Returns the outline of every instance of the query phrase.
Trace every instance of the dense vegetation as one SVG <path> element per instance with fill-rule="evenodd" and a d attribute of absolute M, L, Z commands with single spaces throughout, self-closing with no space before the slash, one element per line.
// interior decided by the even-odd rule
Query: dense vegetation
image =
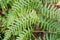
<path fill-rule="evenodd" d="M 54 5 L 55 6 L 51 6 L 50 3 L 57 4 L 60 0 L 0 0 L 0 40 L 60 40 L 60 16 L 59 12 L 58 8 L 59 10 L 58 6 Z"/>

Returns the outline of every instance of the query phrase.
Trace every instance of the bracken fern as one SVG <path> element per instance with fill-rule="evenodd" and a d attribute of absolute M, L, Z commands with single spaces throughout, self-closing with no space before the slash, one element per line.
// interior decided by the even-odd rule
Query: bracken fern
<path fill-rule="evenodd" d="M 60 37 L 60 23 L 59 18 L 60 20 L 60 14 L 58 14 L 58 12 L 56 11 L 58 11 L 57 7 L 48 5 L 51 1 L 50 1 L 48 0 L 49 1 L 44 0 L 46 1 L 40 0 L 12 0 L 14 1 L 10 0 L 4 1 L 5 0 L 1 1 L 3 0 L 0 1 L 2 3 L 0 4 L 4 6 L 0 6 L 2 7 L 2 11 L 5 13 L 9 13 L 6 15 L 5 14 L 6 19 L 2 21 L 4 24 L 3 24 L 7 29 L 5 33 L 5 35 L 3 40 L 9 40 L 13 34 L 13 36 L 17 36 L 14 40 L 56 40 L 60 39 L 59 35 Z M 7 4 L 9 4 L 11 7 L 9 10 Z M 52 1 L 53 2 L 57 3 L 56 2 L 58 1 L 55 2 L 55 0 Z M 34 27 L 37 27 L 37 29 L 35 28 L 34 30 Z M 36 26 L 34 25 L 39 24 Z M 6 7 L 7 11 L 5 9 Z M 38 39 L 37 37 L 38 34 Z M 44 5 L 43 3 L 44 1 Z M 14 39 L 10 39 L 12 40 Z M 4 22 L 5 20 L 5 23 Z"/>

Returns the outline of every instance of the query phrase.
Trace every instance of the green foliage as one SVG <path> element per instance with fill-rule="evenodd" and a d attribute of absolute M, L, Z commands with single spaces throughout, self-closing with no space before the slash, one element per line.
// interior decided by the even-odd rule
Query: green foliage
<path fill-rule="evenodd" d="M 51 1 L 53 2 L 55 3 L 59 1 L 57 0 L 50 0 L 50 1 L 48 0 L 42 1 L 44 0 L 12 0 L 14 1 L 10 0 L 8 0 L 4 1 L 6 0 L 2 0 L 0 1 L 1 3 L 0 4 L 1 8 L 5 15 L 5 16 L 2 17 L 1 15 L 1 22 L 0 23 L 2 23 L 1 26 L 2 27 L 2 24 L 4 28 L 4 33 L 3 32 L 0 32 L 0 33 L 1 33 L 5 34 L 4 35 L 4 38 L 0 40 L 59 40 L 60 38 L 60 14 L 58 14 L 57 10 L 58 12 L 58 8 L 57 7 L 48 5 Z M 3 28 L 1 28 L 1 30 L 0 31 L 3 29 Z M 0 34 L 1 36 L 2 34 Z M 43 5 L 44 4 L 46 5 Z"/>

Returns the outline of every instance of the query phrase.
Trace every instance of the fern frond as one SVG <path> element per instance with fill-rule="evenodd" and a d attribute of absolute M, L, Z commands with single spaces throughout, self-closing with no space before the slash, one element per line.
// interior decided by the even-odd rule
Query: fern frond
<path fill-rule="evenodd" d="M 31 13 L 27 14 L 28 16 L 25 15 L 25 16 L 21 15 L 19 19 L 15 19 L 12 25 L 11 25 L 11 27 L 9 27 L 9 30 L 5 33 L 5 37 L 4 40 L 6 40 L 9 39 L 10 36 L 11 36 L 11 34 L 14 34 L 17 33 L 16 31 L 18 30 L 21 30 L 23 28 L 23 29 L 26 28 L 27 26 L 30 26 L 31 24 L 36 23 L 37 20 L 37 15 L 36 15 L 36 12 L 32 10 L 32 12 Z M 16 23 L 16 21 L 18 22 Z M 21 18 L 23 18 L 21 19 Z M 28 17 L 28 18 L 27 18 Z M 18 21 L 17 20 L 18 20 Z M 21 28 L 20 27 L 21 27 Z"/>
<path fill-rule="evenodd" d="M 30 28 L 32 24 L 36 24 L 36 22 L 38 22 L 39 26 L 41 29 L 45 29 L 43 31 L 45 31 L 46 32 L 47 31 L 48 33 L 46 33 L 50 35 L 51 34 L 52 36 L 53 34 L 51 34 L 51 33 L 54 33 L 55 32 L 58 33 L 58 31 L 60 32 L 59 30 L 59 28 L 58 28 L 60 25 L 58 24 L 60 22 L 55 20 L 57 20 L 60 19 L 58 16 L 58 14 L 57 14 L 57 8 L 53 6 L 52 7 L 50 5 L 47 5 L 47 3 L 45 5 L 42 5 L 42 2 L 40 0 L 19 0 L 19 1 L 16 1 L 13 3 L 13 5 L 12 5 L 12 9 L 8 15 L 7 17 L 7 22 L 6 23 L 7 23 L 7 27 L 9 30 L 6 31 L 5 36 L 3 40 L 8 40 L 11 37 L 11 35 L 22 35 L 23 37 L 20 36 L 17 40 L 20 40 L 20 39 L 23 40 L 24 36 L 28 37 L 26 35 L 28 35 L 29 32 L 29 30 L 26 29 L 26 28 Z M 47 40 L 49 39 L 49 36 L 46 37 Z M 23 34 L 20 33 L 25 32 Z M 26 29 L 26 31 L 23 30 Z M 39 31 L 41 31 L 40 29 Z M 11 18 L 9 19 L 9 18 Z M 35 30 L 34 30 L 35 31 Z M 44 32 L 43 32 L 44 33 Z M 50 33 L 50 34 L 49 34 Z M 48 38 L 47 37 L 48 37 Z M 22 38 L 22 39 L 21 39 Z M 26 39 L 25 40 L 26 40 Z"/>
<path fill-rule="evenodd" d="M 28 40 L 28 37 L 32 35 L 31 29 L 29 27 L 27 31 L 26 29 L 21 33 L 19 34 L 19 38 L 18 36 L 16 40 Z"/>

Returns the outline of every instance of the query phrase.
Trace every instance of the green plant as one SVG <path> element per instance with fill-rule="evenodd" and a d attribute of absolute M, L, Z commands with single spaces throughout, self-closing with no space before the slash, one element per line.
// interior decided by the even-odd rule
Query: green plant
<path fill-rule="evenodd" d="M 1 8 L 4 13 L 5 16 L 2 17 L 1 15 L 2 25 L 4 25 L 5 30 L 4 34 L 5 34 L 3 39 L 1 40 L 59 40 L 60 38 L 60 20 L 59 22 L 60 18 L 60 14 L 57 13 L 58 9 L 57 7 L 53 6 L 51 8 L 50 4 L 49 6 L 50 0 L 48 4 L 48 1 L 45 0 L 46 2 L 47 3 L 43 2 L 45 3 L 41 2 L 44 0 L 12 0 L 14 1 L 10 0 L 4 1 L 5 0 L 1 1 L 3 0 L 0 1 L 1 3 L 0 4 Z M 45 5 L 42 4 L 46 3 L 45 4 Z M 1 6 L 2 5 L 4 6 Z"/>

